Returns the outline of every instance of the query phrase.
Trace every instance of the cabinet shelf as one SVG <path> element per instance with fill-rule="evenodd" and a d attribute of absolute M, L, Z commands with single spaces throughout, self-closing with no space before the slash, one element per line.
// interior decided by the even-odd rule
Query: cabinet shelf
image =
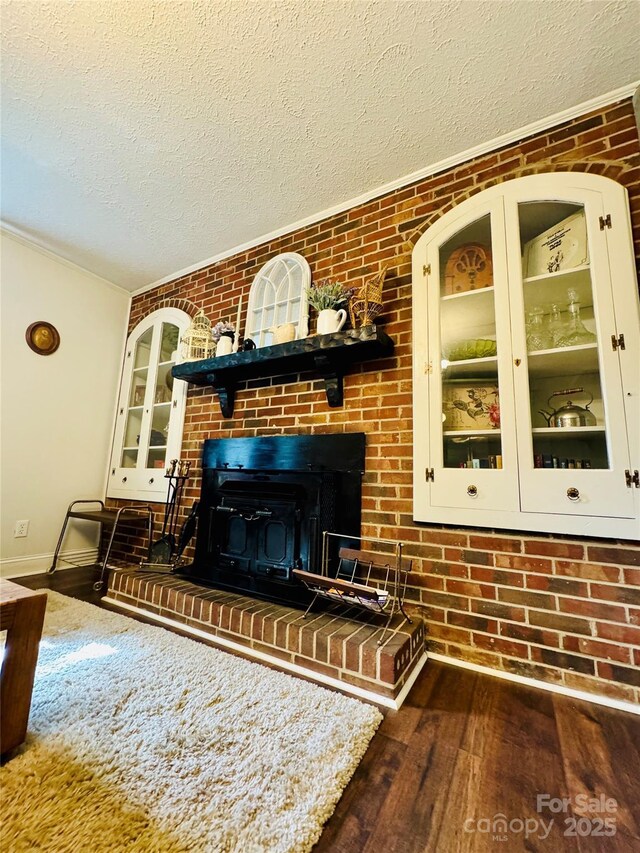
<path fill-rule="evenodd" d="M 576 346 L 528 352 L 529 368 L 530 377 L 538 377 L 564 375 L 575 375 L 595 373 L 598 371 L 598 352 L 596 343 Z M 561 371 L 557 368 L 561 362 Z"/>
<path fill-rule="evenodd" d="M 486 337 L 495 337 L 495 319 L 494 286 L 483 288 L 440 297 L 440 308 L 442 315 L 442 328 L 455 329 L 455 338 L 448 340 L 443 340 L 443 347 L 445 351 L 451 345 L 466 339 Z"/>
<path fill-rule="evenodd" d="M 469 437 L 471 438 L 476 437 L 484 439 L 488 437 L 500 437 L 501 433 L 499 429 L 479 429 L 475 430 L 447 430 L 442 432 L 445 437 L 457 437 L 462 438 Z"/>
<path fill-rule="evenodd" d="M 451 379 L 470 377 L 478 378 L 497 377 L 497 356 L 491 356 L 482 358 L 454 361 L 450 362 L 445 359 L 442 362 L 442 369 L 446 374 L 445 382 Z"/>
<path fill-rule="evenodd" d="M 535 283 L 579 275 L 590 270 L 590 264 L 584 264 L 579 266 L 554 272 L 538 274 L 534 276 L 530 276 L 523 279 L 523 284 Z"/>
<path fill-rule="evenodd" d="M 369 360 L 387 357 L 393 353 L 393 341 L 373 324 L 359 329 L 324 335 L 317 335 L 285 343 L 203 360 L 182 363 L 172 368 L 172 376 L 198 386 L 212 386 L 218 395 L 223 416 L 230 418 L 233 414 L 235 395 L 238 382 L 254 378 L 264 378 L 282 375 L 296 374 L 308 370 L 317 370 L 324 380 L 328 404 L 333 408 L 343 404 L 343 377 L 347 369 L 353 364 Z"/>
<path fill-rule="evenodd" d="M 581 307 L 588 307 L 593 304 L 590 267 L 588 264 L 566 270 L 562 270 L 554 273 L 547 273 L 523 279 L 525 299 L 525 304 L 534 303 L 538 304 L 559 303 L 566 302 L 566 294 L 569 289 L 576 290 Z"/>
<path fill-rule="evenodd" d="M 555 427 L 533 428 L 531 433 L 535 436 L 542 436 L 563 439 L 574 439 L 579 436 L 605 434 L 605 426 L 593 426 L 589 427 L 585 426 L 583 427 Z"/>
<path fill-rule="evenodd" d="M 481 295 L 493 294 L 494 289 L 493 285 L 487 287 L 451 294 L 440 297 L 443 303 L 455 302 L 460 300 L 464 300 L 476 298 Z"/>

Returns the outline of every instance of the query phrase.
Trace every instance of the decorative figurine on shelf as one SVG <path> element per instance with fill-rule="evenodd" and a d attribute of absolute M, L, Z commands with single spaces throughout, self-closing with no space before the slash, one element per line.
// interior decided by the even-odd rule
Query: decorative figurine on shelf
<path fill-rule="evenodd" d="M 348 304 L 351 323 L 354 329 L 371 324 L 376 317 L 381 313 L 383 307 L 382 298 L 382 290 L 388 264 L 385 265 L 379 273 L 366 281 L 351 297 Z"/>
<path fill-rule="evenodd" d="M 328 334 L 340 331 L 346 322 L 347 313 L 343 306 L 347 305 L 353 291 L 344 289 L 340 283 L 330 278 L 326 278 L 319 281 L 307 290 L 308 302 L 316 311 L 318 315 L 317 324 L 317 334 Z"/>
<path fill-rule="evenodd" d="M 182 349 L 182 361 L 189 361 L 207 359 L 213 356 L 214 352 L 214 343 L 212 339 L 211 326 L 211 322 L 205 315 L 201 308 L 196 314 L 191 324 L 181 339 Z"/>
<path fill-rule="evenodd" d="M 233 345 L 235 337 L 235 326 L 227 321 L 220 321 L 212 328 L 212 338 L 216 345 L 215 352 L 215 356 L 230 355 L 233 351 Z"/>

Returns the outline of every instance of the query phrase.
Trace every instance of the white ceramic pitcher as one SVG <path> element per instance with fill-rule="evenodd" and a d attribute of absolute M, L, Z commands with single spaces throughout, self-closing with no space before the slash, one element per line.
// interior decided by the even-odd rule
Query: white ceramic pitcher
<path fill-rule="evenodd" d="M 217 343 L 216 348 L 216 356 L 219 356 L 231 354 L 233 351 L 233 343 L 234 341 L 232 337 L 228 335 L 221 335 Z"/>
<path fill-rule="evenodd" d="M 317 334 L 328 334 L 340 331 L 346 322 L 347 316 L 347 312 L 343 309 L 338 310 L 332 309 L 324 309 L 319 312 L 317 323 Z"/>

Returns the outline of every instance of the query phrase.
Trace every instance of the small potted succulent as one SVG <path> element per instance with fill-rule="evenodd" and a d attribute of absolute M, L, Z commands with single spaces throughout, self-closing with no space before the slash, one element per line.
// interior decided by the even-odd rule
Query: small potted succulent
<path fill-rule="evenodd" d="M 233 344 L 235 336 L 235 329 L 234 325 L 226 321 L 219 321 L 212 329 L 212 337 L 216 345 L 216 356 L 232 354 L 233 349 Z"/>
<path fill-rule="evenodd" d="M 318 334 L 328 334 L 341 330 L 347 318 L 347 312 L 343 306 L 347 305 L 353 291 L 343 288 L 341 283 L 327 277 L 315 283 L 307 291 L 308 303 L 318 312 L 317 329 Z"/>

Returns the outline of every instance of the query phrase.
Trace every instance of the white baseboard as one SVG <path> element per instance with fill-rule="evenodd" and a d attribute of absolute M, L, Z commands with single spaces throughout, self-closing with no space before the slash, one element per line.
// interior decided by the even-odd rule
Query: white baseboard
<path fill-rule="evenodd" d="M 494 669 L 470 662 L 450 657 L 429 651 L 429 658 L 447 664 L 516 683 L 564 695 L 576 699 L 640 715 L 640 705 L 633 703 L 579 690 L 562 685 L 554 684 L 508 672 Z"/>
<path fill-rule="evenodd" d="M 27 576 L 33 574 L 46 573 L 52 564 L 53 558 L 53 552 L 49 553 L 0 560 L 0 576 L 7 579 Z M 95 548 L 61 551 L 58 560 L 56 570 L 60 570 L 73 567 L 68 564 L 86 566 L 97 563 L 98 553 L 98 548 Z"/>
<path fill-rule="evenodd" d="M 369 702 L 395 710 L 399 709 L 419 673 L 427 660 L 426 652 L 417 663 L 410 677 L 396 699 L 376 693 L 375 689 L 367 690 L 290 662 L 240 644 L 226 638 L 214 635 L 188 625 L 117 600 L 107 595 L 102 600 L 120 609 L 140 615 L 159 624 L 174 628 L 189 635 L 203 639 L 213 644 L 256 660 L 304 677 L 320 684 L 325 685 Z"/>

